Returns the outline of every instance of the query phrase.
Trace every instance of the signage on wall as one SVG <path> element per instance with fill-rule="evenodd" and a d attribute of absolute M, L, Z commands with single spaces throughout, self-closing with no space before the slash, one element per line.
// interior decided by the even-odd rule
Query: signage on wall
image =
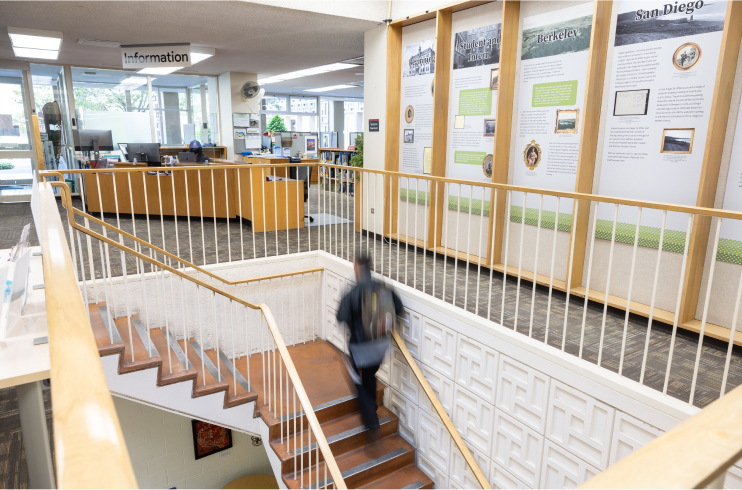
<path fill-rule="evenodd" d="M 379 119 L 369 119 L 369 132 L 379 132 Z"/>
<path fill-rule="evenodd" d="M 192 65 L 191 60 L 191 50 L 190 43 L 172 43 L 168 44 L 147 44 L 121 45 L 122 67 L 125 68 L 137 69 L 155 67 L 189 67 Z"/>

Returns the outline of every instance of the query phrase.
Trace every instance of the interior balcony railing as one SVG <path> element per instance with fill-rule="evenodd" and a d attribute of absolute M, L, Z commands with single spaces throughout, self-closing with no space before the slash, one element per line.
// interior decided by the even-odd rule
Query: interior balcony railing
<path fill-rule="evenodd" d="M 722 223 L 740 221 L 741 212 L 538 189 L 333 165 L 321 164 L 300 164 L 180 166 L 157 169 L 134 167 L 78 170 L 80 197 L 72 206 L 99 216 L 104 235 L 111 222 L 128 233 L 117 240 L 136 246 L 138 237 L 172 255 L 201 265 L 321 250 L 348 261 L 361 252 L 372 256 L 375 272 L 627 378 L 701 408 L 742 383 L 742 373 L 737 368 L 742 338 L 736 337 L 742 280 L 730 297 L 726 281 L 716 277 L 718 259 L 734 262 L 728 241 L 721 237 Z M 704 225 L 711 230 L 708 249 L 713 251 L 705 267 L 689 262 L 691 232 Z M 313 167 L 319 182 L 311 185 L 305 198 L 303 187 L 280 179 L 300 175 L 306 167 Z M 689 276 L 704 274 L 704 285 L 697 291 L 687 285 Z M 88 250 L 91 271 L 95 266 L 97 250 Z M 137 261 L 128 258 L 126 269 L 138 271 Z"/>
<path fill-rule="evenodd" d="M 221 356 L 225 356 L 234 370 L 228 374 L 232 382 L 228 388 L 236 399 L 258 392 L 257 403 L 271 414 L 269 421 L 278 421 L 281 442 L 288 454 L 293 454 L 294 477 L 301 486 L 344 488 L 344 483 L 291 359 L 287 348 L 316 338 L 315 326 L 320 316 L 311 312 L 320 302 L 304 297 L 306 289 L 303 279 L 300 284 L 301 302 L 297 297 L 292 311 L 282 315 L 283 329 L 279 327 L 266 304 L 255 305 L 242 298 L 252 294 L 248 286 L 265 281 L 281 281 L 321 273 L 323 268 L 316 268 L 245 279 L 230 280 L 186 261 L 73 207 L 67 184 L 55 182 L 51 186 L 62 188 L 62 203 L 66 210 L 74 263 L 79 264 L 83 299 L 88 308 L 88 325 L 94 323 L 91 313 L 94 308 L 103 318 L 110 350 L 121 347 L 125 364 L 134 365 L 161 362 L 166 383 L 189 373 L 173 372 L 172 349 L 167 349 L 167 360 L 154 347 L 152 326 L 165 326 L 157 334 L 182 347 L 183 357 L 178 365 L 193 370 L 189 364 L 188 345 L 199 350 L 195 359 L 200 359 L 202 376 L 198 376 L 206 390 L 206 364 L 210 352 L 218 353 L 209 368 L 218 380 L 223 380 Z M 482 487 L 490 488 L 487 480 L 396 332 L 395 339 L 444 424 Z M 114 278 L 111 258 L 116 256 L 116 249 L 122 265 L 133 256 L 139 273 L 131 276 L 123 266 L 121 277 Z M 96 249 L 101 262 L 96 272 L 91 251 Z M 102 235 L 80 222 L 101 225 Z M 134 249 L 122 244 L 124 237 L 134 242 Z M 244 365 L 245 378 L 240 378 L 238 366 Z M 250 381 L 256 379 L 259 386 L 254 389 Z M 217 280 L 226 290 L 212 285 Z M 292 285 L 282 283 L 279 289 L 286 289 Z M 136 339 L 142 340 L 138 352 Z M 307 439 L 305 447 L 305 422 Z M 315 450 L 305 451 L 306 446 Z"/>

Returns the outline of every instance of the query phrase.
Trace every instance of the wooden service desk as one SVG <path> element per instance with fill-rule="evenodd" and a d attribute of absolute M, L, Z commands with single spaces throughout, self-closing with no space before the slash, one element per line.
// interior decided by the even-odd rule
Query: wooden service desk
<path fill-rule="evenodd" d="M 227 152 L 226 147 L 222 146 L 208 147 L 202 147 L 203 152 L 210 161 L 216 159 L 226 159 Z M 181 146 L 164 146 L 160 147 L 160 156 L 178 156 L 178 153 L 183 152 L 189 152 L 189 145 L 185 145 Z"/>
<path fill-rule="evenodd" d="M 146 167 L 139 165 L 143 172 L 129 172 L 93 174 L 84 174 L 85 192 L 88 210 L 94 212 L 115 213 L 117 209 L 121 213 L 149 214 L 153 215 L 178 216 L 232 218 L 238 217 L 237 175 L 234 169 L 212 169 L 201 164 L 177 164 L 176 167 L 203 167 L 203 169 L 175 170 L 169 176 L 149 175 L 146 171 L 166 171 L 169 167 Z M 135 168 L 131 163 L 117 163 L 115 168 Z"/>
<path fill-rule="evenodd" d="M 300 180 L 288 180 L 266 181 L 266 169 L 249 169 L 241 168 L 239 172 L 238 186 L 241 191 L 242 197 L 239 216 L 250 221 L 255 232 L 260 232 L 278 230 L 304 228 L 304 182 Z"/>
<path fill-rule="evenodd" d="M 285 164 L 289 163 L 289 159 L 285 157 L 273 155 L 255 155 L 251 156 L 243 156 L 244 163 L 259 165 L 281 164 Z M 274 175 L 273 171 L 278 177 L 288 177 L 287 172 L 287 167 L 282 168 L 266 169 L 266 175 Z M 310 180 L 310 184 L 319 184 L 318 166 L 313 166 Z M 319 158 L 302 158 L 300 163 L 319 163 Z"/>

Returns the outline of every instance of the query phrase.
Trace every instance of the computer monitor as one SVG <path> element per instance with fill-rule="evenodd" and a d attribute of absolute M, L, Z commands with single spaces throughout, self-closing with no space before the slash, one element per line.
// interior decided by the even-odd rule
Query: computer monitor
<path fill-rule="evenodd" d="M 149 166 L 161 166 L 160 153 L 160 143 L 127 143 L 127 150 L 129 162 L 136 158 L 138 162 L 147 162 Z"/>
<path fill-rule="evenodd" d="M 114 151 L 112 133 L 110 130 L 73 130 L 73 136 L 75 151 L 99 152 L 100 151 Z"/>

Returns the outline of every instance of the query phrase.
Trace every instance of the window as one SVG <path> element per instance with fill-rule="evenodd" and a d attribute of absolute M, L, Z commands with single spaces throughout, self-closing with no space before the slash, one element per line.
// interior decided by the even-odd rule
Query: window
<path fill-rule="evenodd" d="M 317 113 L 317 97 L 311 97 L 307 98 L 305 97 L 295 97 L 291 96 L 291 113 Z"/>
<path fill-rule="evenodd" d="M 192 140 L 197 140 L 202 144 L 218 142 L 217 102 L 216 97 L 216 77 L 204 77 L 172 74 L 153 78 L 152 89 L 155 95 L 156 127 L 157 139 L 162 145 L 171 146 L 189 145 Z"/>
<path fill-rule="evenodd" d="M 363 132 L 363 101 L 346 101 L 344 104 L 344 114 L 345 118 L 344 131 L 344 143 L 346 148 L 356 144 L 355 139 L 356 134 Z M 351 138 L 351 133 L 354 136 Z"/>
<path fill-rule="evenodd" d="M 263 111 L 286 112 L 287 110 L 287 102 L 286 97 L 278 96 L 265 96 L 261 102 Z"/>
<path fill-rule="evenodd" d="M 318 120 L 317 109 L 318 97 L 291 96 L 279 95 L 272 94 L 265 96 L 262 100 L 262 113 L 266 127 L 271 119 L 277 115 L 283 120 L 287 131 L 292 132 L 317 132 L 318 128 Z"/>

